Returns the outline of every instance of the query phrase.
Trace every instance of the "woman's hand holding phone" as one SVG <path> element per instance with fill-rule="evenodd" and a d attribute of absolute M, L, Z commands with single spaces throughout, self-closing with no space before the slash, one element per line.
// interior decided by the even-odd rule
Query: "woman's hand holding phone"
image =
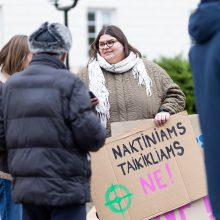
<path fill-rule="evenodd" d="M 89 91 L 89 93 L 91 100 L 92 107 L 95 108 L 95 107 L 99 102 L 98 98 L 95 96 L 93 92 Z"/>

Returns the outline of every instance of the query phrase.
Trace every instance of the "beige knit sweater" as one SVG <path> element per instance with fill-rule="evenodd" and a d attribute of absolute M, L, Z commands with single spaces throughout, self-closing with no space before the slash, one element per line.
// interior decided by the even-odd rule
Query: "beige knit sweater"
<path fill-rule="evenodd" d="M 107 137 L 111 136 L 110 123 L 114 122 L 135 120 L 144 119 L 154 118 L 157 112 L 161 110 L 167 110 L 170 114 L 174 114 L 184 110 L 185 106 L 185 96 L 177 84 L 176 85 L 166 72 L 160 67 L 156 64 L 148 60 L 144 59 L 145 66 L 147 70 L 148 74 L 152 81 L 152 95 L 147 97 L 144 86 L 138 86 L 138 80 L 134 79 L 131 70 L 123 73 L 111 73 L 103 69 L 102 68 L 106 83 L 106 87 L 109 92 L 110 114 L 110 118 L 107 124 Z M 86 67 L 81 69 L 79 73 L 80 78 L 89 86 L 89 80 L 88 71 Z"/>

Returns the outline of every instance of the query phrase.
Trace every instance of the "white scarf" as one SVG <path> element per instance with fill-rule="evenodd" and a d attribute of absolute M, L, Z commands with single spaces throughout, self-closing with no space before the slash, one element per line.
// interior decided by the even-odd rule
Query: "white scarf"
<path fill-rule="evenodd" d="M 152 82 L 150 78 L 147 73 L 143 60 L 136 55 L 132 52 L 130 52 L 129 56 L 123 60 L 116 64 L 109 64 L 104 58 L 97 54 L 97 60 L 95 59 L 89 63 L 88 67 L 89 77 L 89 89 L 95 94 L 99 101 L 99 103 L 96 107 L 96 110 L 100 118 L 102 124 L 106 127 L 107 121 L 110 117 L 110 106 L 108 98 L 109 96 L 109 92 L 105 85 L 105 79 L 102 71 L 100 67 L 104 68 L 107 71 L 115 73 L 122 73 L 132 69 L 132 73 L 135 79 L 138 79 L 138 85 L 144 85 L 146 89 L 147 96 L 151 96 L 152 92 L 151 93 Z"/>

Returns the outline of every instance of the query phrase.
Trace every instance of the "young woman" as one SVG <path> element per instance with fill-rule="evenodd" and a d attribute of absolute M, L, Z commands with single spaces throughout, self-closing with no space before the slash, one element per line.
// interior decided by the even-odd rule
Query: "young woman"
<path fill-rule="evenodd" d="M 28 45 L 28 37 L 25 35 L 17 35 L 12 37 L 0 51 L 0 65 L 1 69 L 0 78 L 1 83 L 3 83 L 13 74 L 17 72 L 21 71 L 26 67 L 27 67 L 32 57 L 32 55 L 29 50 Z M 0 219 L 5 220 L 18 220 L 22 219 L 21 211 L 21 207 L 19 204 L 15 204 L 12 200 L 11 195 L 11 182 L 12 178 L 8 172 L 7 161 L 7 155 L 5 151 L 0 147 Z"/>
<path fill-rule="evenodd" d="M 92 54 L 88 66 L 83 69 L 79 74 L 79 75 L 86 83 L 96 97 L 91 99 L 93 105 L 96 106 L 96 110 L 100 118 L 107 130 L 107 136 L 111 136 L 110 127 L 110 123 L 114 122 L 144 119 L 154 118 L 157 126 L 162 126 L 169 118 L 171 114 L 174 114 L 184 110 L 185 106 L 185 96 L 178 86 L 161 67 L 150 61 L 142 57 L 140 52 L 137 49 L 130 45 L 126 37 L 120 28 L 111 25 L 102 28 L 95 40 L 91 46 L 91 50 Z"/>

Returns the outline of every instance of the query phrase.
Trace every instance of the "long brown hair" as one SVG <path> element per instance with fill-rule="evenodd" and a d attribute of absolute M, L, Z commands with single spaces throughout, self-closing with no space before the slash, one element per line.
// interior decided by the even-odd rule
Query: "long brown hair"
<path fill-rule="evenodd" d="M 22 71 L 24 69 L 23 65 L 29 53 L 30 53 L 28 45 L 28 37 L 25 35 L 15 35 L 9 40 L 1 50 L 0 53 L 0 61 L 1 71 L 2 71 L 10 75 L 11 75 L 16 72 Z"/>
<path fill-rule="evenodd" d="M 99 45 L 98 47 L 100 37 L 105 34 L 111 35 L 111 36 L 116 38 L 124 47 L 124 51 L 125 55 L 126 58 L 129 54 L 131 50 L 133 52 L 136 54 L 140 57 L 142 56 L 140 52 L 135 48 L 132 46 L 130 44 L 127 39 L 125 35 L 119 27 L 112 25 L 108 25 L 110 26 L 105 26 L 101 29 L 93 43 L 92 43 L 90 47 L 91 53 L 90 61 L 96 58 L 96 54 L 99 53 Z"/>

